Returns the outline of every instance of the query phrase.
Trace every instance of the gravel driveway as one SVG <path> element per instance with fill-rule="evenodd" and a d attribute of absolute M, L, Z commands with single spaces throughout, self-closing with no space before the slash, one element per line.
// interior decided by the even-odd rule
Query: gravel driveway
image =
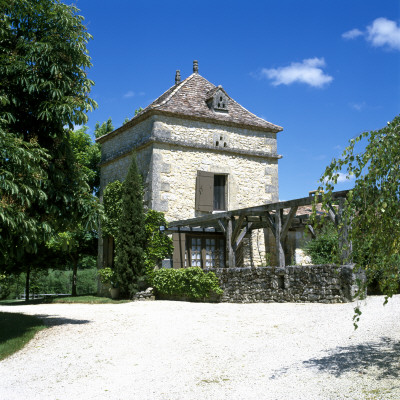
<path fill-rule="evenodd" d="M 21 312 L 42 317 L 50 328 L 40 332 L 24 349 L 0 363 L 0 400 L 69 399 L 132 399 L 136 400 L 243 399 L 309 400 L 316 399 L 400 399 L 400 296 L 396 296 L 383 308 L 383 297 L 373 296 L 361 303 L 363 313 L 359 329 L 354 331 L 352 321 L 354 304 L 207 304 L 164 301 L 102 305 L 60 304 L 17 306 L 0 306 L 0 311 Z"/>

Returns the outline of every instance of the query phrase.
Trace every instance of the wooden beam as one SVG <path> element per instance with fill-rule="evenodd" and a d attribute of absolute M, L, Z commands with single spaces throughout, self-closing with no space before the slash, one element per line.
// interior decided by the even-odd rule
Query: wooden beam
<path fill-rule="evenodd" d="M 316 238 L 316 234 L 312 226 L 311 225 L 307 225 L 307 227 L 309 230 L 312 236 L 312 238 Z"/>
<path fill-rule="evenodd" d="M 306 197 L 282 202 L 271 203 L 258 206 L 234 210 L 215 214 L 211 214 L 200 217 L 170 222 L 169 227 L 182 226 L 187 226 L 192 225 L 197 227 L 199 224 L 210 225 L 213 221 L 216 225 L 218 219 L 226 219 L 234 217 L 245 216 L 260 216 L 265 215 L 266 212 L 271 212 L 278 209 L 283 209 L 308 205 L 311 205 L 314 201 L 314 197 Z M 335 192 L 332 193 L 332 199 L 345 198 L 349 190 L 345 191 Z M 322 202 L 322 196 L 319 196 L 318 201 Z"/>
<path fill-rule="evenodd" d="M 280 240 L 282 241 L 286 238 L 288 231 L 295 216 L 298 208 L 299 207 L 295 206 L 293 207 L 292 207 L 289 213 L 286 217 L 286 219 L 282 229 Z"/>
<path fill-rule="evenodd" d="M 267 224 L 271 230 L 274 236 L 276 237 L 276 232 L 274 220 L 272 218 L 269 212 L 267 211 L 265 212 L 266 218 L 266 220 Z"/>
<path fill-rule="evenodd" d="M 232 219 L 227 220 L 226 238 L 226 242 L 227 252 L 226 250 L 227 258 L 227 263 L 229 268 L 234 268 L 236 265 L 236 256 L 231 239 L 232 237 L 232 230 L 233 232 L 232 225 Z"/>
<path fill-rule="evenodd" d="M 339 200 L 338 219 L 340 223 L 339 236 L 339 246 L 341 250 L 341 254 L 340 256 L 342 265 L 347 264 L 352 262 L 351 258 L 352 250 L 352 243 L 349 239 L 349 231 L 350 227 L 348 219 L 343 217 L 345 198 Z"/>
<path fill-rule="evenodd" d="M 249 222 L 251 223 L 247 223 L 244 228 L 239 235 L 237 239 L 234 243 L 234 249 L 236 250 L 239 246 L 241 242 L 247 233 L 250 231 L 253 224 L 253 223 Z"/>
<path fill-rule="evenodd" d="M 336 226 L 338 226 L 339 222 L 339 217 L 336 211 L 330 202 L 329 204 L 328 202 L 329 211 L 328 209 L 328 214 L 331 220 L 335 225 Z"/>
<path fill-rule="evenodd" d="M 222 219 L 218 219 L 217 221 L 219 226 L 224 234 L 226 231 L 226 225 L 223 221 Z"/>
<path fill-rule="evenodd" d="M 240 216 L 238 220 L 235 221 L 235 224 L 234 229 L 232 233 L 232 237 L 231 240 L 233 244 L 235 242 L 238 235 L 242 227 L 243 222 L 245 218 L 244 216 Z"/>
<path fill-rule="evenodd" d="M 275 229 L 276 233 L 275 237 L 276 243 L 276 251 L 277 257 L 278 267 L 284 267 L 285 265 L 285 258 L 283 248 L 281 241 L 282 225 L 283 209 L 278 209 L 276 210 L 275 219 Z"/>

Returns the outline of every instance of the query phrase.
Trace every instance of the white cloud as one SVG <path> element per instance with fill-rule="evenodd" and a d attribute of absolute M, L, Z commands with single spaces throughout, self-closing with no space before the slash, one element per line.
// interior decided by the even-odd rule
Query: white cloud
<path fill-rule="evenodd" d="M 358 29 L 353 29 L 351 30 L 346 32 L 342 34 L 342 37 L 345 39 L 353 39 L 357 37 L 365 35 L 363 33 L 363 32 Z"/>
<path fill-rule="evenodd" d="M 385 18 L 378 18 L 373 21 L 372 25 L 368 26 L 367 29 L 368 34 L 366 39 L 371 42 L 373 46 L 379 47 L 382 46 L 387 46 L 393 49 L 400 50 L 400 28 L 395 21 L 392 21 Z"/>
<path fill-rule="evenodd" d="M 133 91 L 129 91 L 122 96 L 125 98 L 130 98 L 135 96 L 135 93 Z"/>
<path fill-rule="evenodd" d="M 326 64 L 324 58 L 313 58 L 311 59 L 305 59 L 301 62 L 296 62 L 292 63 L 288 66 L 275 69 L 269 69 L 263 68 L 261 71 L 261 75 L 272 80 L 272 85 L 277 86 L 282 84 L 289 85 L 298 82 L 307 84 L 311 86 L 320 88 L 330 83 L 334 78 L 324 73 L 322 69 Z"/>
<path fill-rule="evenodd" d="M 347 182 L 345 181 L 350 180 L 354 179 L 354 176 L 353 175 L 349 177 L 349 176 L 343 173 L 339 172 L 339 175 L 337 181 L 338 183 Z"/>
<path fill-rule="evenodd" d="M 351 176 L 344 174 L 346 173 L 338 172 L 337 184 L 338 183 L 342 183 L 347 181 L 351 181 L 355 179 L 354 175 L 349 175 Z M 333 182 L 332 181 L 325 178 L 324 181 L 326 184 L 329 180 L 329 182 Z"/>
<path fill-rule="evenodd" d="M 360 111 L 365 108 L 366 104 L 365 102 L 360 102 L 362 103 L 350 103 L 350 107 L 358 111 Z"/>
<path fill-rule="evenodd" d="M 367 26 L 365 31 L 362 31 L 356 28 L 346 32 L 341 35 L 345 39 L 353 39 L 362 36 L 375 47 L 387 47 L 396 50 L 400 50 L 400 28 L 395 21 L 390 20 L 386 18 L 381 17 L 374 20 L 371 25 Z"/>

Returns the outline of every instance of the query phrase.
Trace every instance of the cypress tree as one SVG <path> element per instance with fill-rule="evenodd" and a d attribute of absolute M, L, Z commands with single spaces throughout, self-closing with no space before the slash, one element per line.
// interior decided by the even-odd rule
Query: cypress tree
<path fill-rule="evenodd" d="M 126 178 L 123 183 L 122 198 L 122 209 L 119 221 L 119 230 L 116 245 L 117 244 L 115 265 L 117 277 L 121 290 L 123 296 L 133 296 L 136 292 L 144 289 L 146 284 L 144 256 L 144 249 L 146 241 L 145 220 L 145 216 L 143 206 L 143 199 L 142 180 L 137 167 L 136 156 L 134 155 Z"/>

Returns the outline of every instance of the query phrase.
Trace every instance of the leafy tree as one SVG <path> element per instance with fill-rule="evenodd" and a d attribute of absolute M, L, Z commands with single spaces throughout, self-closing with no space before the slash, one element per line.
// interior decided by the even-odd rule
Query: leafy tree
<path fill-rule="evenodd" d="M 166 235 L 159 231 L 160 226 L 168 226 L 163 213 L 149 209 L 145 215 L 145 232 L 146 238 L 144 250 L 144 261 L 148 283 L 152 285 L 152 278 L 155 267 L 163 259 L 172 254 L 173 249 L 172 240 Z M 118 238 L 119 229 L 122 212 L 122 200 L 123 184 L 118 180 L 108 184 L 103 193 L 104 219 L 103 218 L 102 229 L 103 235 L 108 235 L 114 238 Z"/>
<path fill-rule="evenodd" d="M 163 259 L 172 254 L 173 250 L 173 246 L 172 239 L 160 231 L 160 226 L 168 227 L 163 213 L 149 209 L 145 216 L 146 245 L 145 250 L 145 262 L 147 279 L 151 285 L 155 268 Z"/>
<path fill-rule="evenodd" d="M 145 230 L 145 219 L 143 207 L 143 198 L 141 177 L 138 170 L 135 154 L 134 156 L 126 178 L 123 183 L 122 200 L 122 208 L 120 216 L 116 245 L 116 252 L 117 256 L 115 262 L 116 270 L 121 290 L 127 296 L 131 296 L 137 292 L 145 288 L 145 275 L 144 252 L 146 239 Z"/>
<path fill-rule="evenodd" d="M 90 192 L 98 196 L 100 184 L 100 169 L 99 165 L 101 158 L 101 151 L 99 143 L 93 143 L 91 136 L 87 133 L 88 127 L 84 126 L 77 130 L 70 132 L 70 142 L 74 152 L 75 160 L 80 171 L 82 173 L 86 176 L 86 181 L 89 186 Z"/>
<path fill-rule="evenodd" d="M 77 216 L 87 213 L 90 207 L 83 197 L 76 194 L 87 192 L 85 179 L 77 168 L 69 139 L 69 130 L 76 124 L 87 123 L 87 112 L 96 107 L 96 103 L 88 97 L 93 82 L 87 78 L 87 70 L 91 65 L 86 45 L 91 37 L 83 24 L 83 17 L 79 16 L 75 7 L 65 5 L 57 0 L 10 0 L 0 4 L 0 131 L 7 140 L 1 144 L 1 168 L 6 172 L 7 182 L 1 182 L 1 213 L 8 218 L 1 221 L 1 232 L 8 228 L 0 248 L 2 261 L 7 257 L 8 268 L 16 268 L 28 254 L 33 254 L 42 245 L 53 229 L 60 229 L 74 223 Z M 12 153 L 22 155 L 25 165 L 18 163 Z M 8 212 L 14 207 L 15 213 Z"/>
<path fill-rule="evenodd" d="M 122 210 L 122 201 L 123 185 L 121 181 L 117 180 L 116 181 L 109 183 L 104 190 L 103 195 L 104 218 L 102 224 L 102 234 L 112 236 L 115 240 L 118 236 L 119 226 L 119 222 Z"/>
<path fill-rule="evenodd" d="M 316 238 L 306 243 L 304 249 L 306 254 L 310 256 L 313 264 L 334 264 L 338 262 L 339 254 L 338 237 L 338 233 L 333 223 L 325 223 L 317 232 Z"/>
<path fill-rule="evenodd" d="M 102 122 L 101 126 L 99 122 L 96 123 L 95 128 L 95 137 L 98 138 L 107 134 L 108 133 L 112 132 L 114 129 L 111 118 L 109 118 L 106 122 Z"/>
<path fill-rule="evenodd" d="M 76 228 L 77 229 L 62 232 L 52 238 L 47 244 L 50 248 L 68 256 L 72 262 L 72 289 L 71 293 L 73 297 L 77 295 L 77 282 L 78 264 L 84 256 L 91 255 L 95 255 L 97 251 L 97 236 L 96 232 L 84 229 L 80 223 Z"/>
<path fill-rule="evenodd" d="M 386 300 L 399 290 L 400 259 L 400 115 L 383 128 L 377 131 L 365 132 L 351 140 L 340 159 L 334 159 L 326 169 L 321 179 L 321 189 L 326 189 L 323 198 L 325 207 L 330 200 L 332 192 L 339 176 L 340 171 L 345 170 L 348 176 L 355 175 L 355 187 L 350 192 L 345 203 L 343 219 L 351 222 L 351 228 L 349 236 L 353 243 L 353 260 L 357 262 L 365 269 L 368 281 L 378 279 L 381 290 L 387 296 Z M 360 152 L 356 152 L 356 147 L 359 142 L 363 142 L 368 141 Z"/>

